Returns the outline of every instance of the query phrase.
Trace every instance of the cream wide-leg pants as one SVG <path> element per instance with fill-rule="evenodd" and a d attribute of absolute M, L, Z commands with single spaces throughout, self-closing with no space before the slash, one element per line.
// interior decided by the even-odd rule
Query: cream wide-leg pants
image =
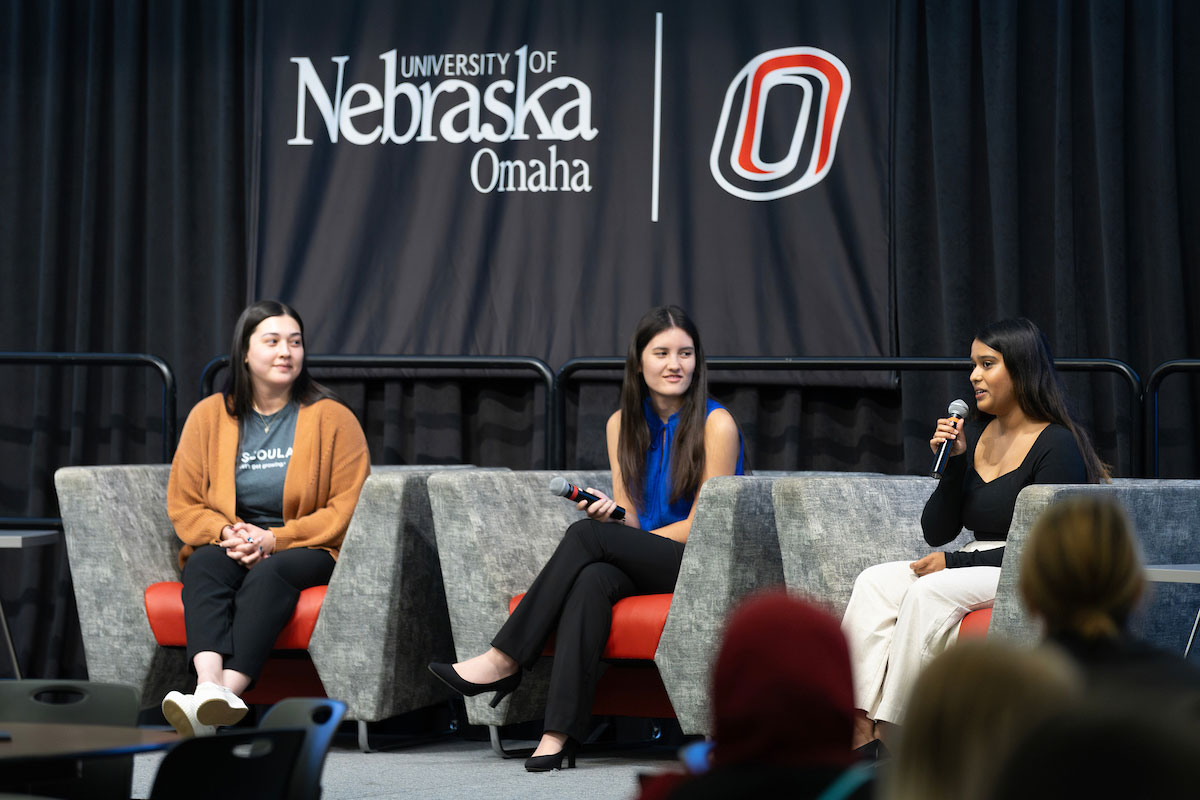
<path fill-rule="evenodd" d="M 868 568 L 858 576 L 841 625 L 849 646 L 853 676 L 855 705 L 874 720 L 901 724 L 907 696 L 922 668 L 957 639 L 958 624 L 968 612 L 993 606 L 1000 573 L 999 567 L 968 567 L 945 569 L 917 578 L 907 562 L 888 562 Z M 1003 546 L 1005 542 L 977 541 L 964 546 L 963 551 L 985 550 Z"/>

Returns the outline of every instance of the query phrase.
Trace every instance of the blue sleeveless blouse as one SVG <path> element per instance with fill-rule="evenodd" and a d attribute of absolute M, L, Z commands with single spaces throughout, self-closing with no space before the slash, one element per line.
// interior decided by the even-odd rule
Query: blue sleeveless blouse
<path fill-rule="evenodd" d="M 670 502 L 672 485 L 671 476 L 671 461 L 675 433 L 679 422 L 678 413 L 671 415 L 664 424 L 647 399 L 644 403 L 643 410 L 650 434 L 650 446 L 646 455 L 645 481 L 641 507 L 637 513 L 643 530 L 656 529 L 687 518 L 695 498 L 694 494 L 679 498 L 675 503 Z M 743 475 L 744 448 L 739 430 L 739 451 L 735 474 Z M 709 397 L 706 407 L 706 417 L 716 409 L 725 408 Z"/>

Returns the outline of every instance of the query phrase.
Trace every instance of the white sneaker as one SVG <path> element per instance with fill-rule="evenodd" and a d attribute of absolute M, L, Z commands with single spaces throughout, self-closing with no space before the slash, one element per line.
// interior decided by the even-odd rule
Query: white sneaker
<path fill-rule="evenodd" d="M 245 716 L 248 710 L 246 704 L 229 689 L 211 682 L 198 684 L 194 697 L 196 702 L 196 718 L 201 724 L 217 726 L 226 726 L 235 724 Z"/>
<path fill-rule="evenodd" d="M 196 713 L 196 701 L 194 695 L 186 695 L 176 691 L 171 691 L 164 698 L 161 705 L 163 715 L 181 737 L 206 736 L 215 734 L 215 726 L 202 724 L 198 721 Z"/>

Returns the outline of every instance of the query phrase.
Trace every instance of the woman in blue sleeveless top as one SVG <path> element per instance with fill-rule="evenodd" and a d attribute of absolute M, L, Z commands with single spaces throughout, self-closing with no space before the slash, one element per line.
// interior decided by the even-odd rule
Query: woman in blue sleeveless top
<path fill-rule="evenodd" d="M 739 429 L 728 411 L 707 397 L 706 369 L 699 334 L 686 312 L 674 305 L 651 309 L 640 321 L 627 352 L 621 406 L 607 422 L 606 435 L 614 490 L 612 499 L 589 487 L 600 500 L 578 504 L 589 517 L 572 525 L 524 598 L 483 654 L 456 664 L 432 664 L 429 669 L 452 688 L 468 696 L 495 691 L 494 704 L 518 686 L 523 670 L 537 661 L 550 634 L 556 633 L 555 653 L 545 717 L 545 733 L 525 768 L 534 772 L 574 765 L 575 751 L 587 728 L 600 659 L 608 636 L 613 602 L 634 594 L 672 593 L 695 511 L 696 498 L 701 485 L 711 476 L 743 474 L 743 449 Z M 618 505 L 627 510 L 622 522 L 610 517 Z"/>

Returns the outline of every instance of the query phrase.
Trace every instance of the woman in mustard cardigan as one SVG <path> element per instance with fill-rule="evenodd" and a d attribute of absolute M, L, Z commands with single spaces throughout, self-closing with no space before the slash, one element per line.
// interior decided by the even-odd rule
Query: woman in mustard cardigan
<path fill-rule="evenodd" d="M 303 324 L 297 312 L 282 303 L 261 300 L 244 310 L 236 325 L 231 348 L 230 379 L 224 391 L 200 402 L 188 416 L 171 469 L 167 498 L 168 514 L 183 545 L 180 552 L 188 657 L 198 677 L 195 693 L 168 692 L 162 703 L 163 715 L 182 736 L 204 734 L 239 721 L 248 709 L 240 696 L 258 676 L 276 638 L 291 617 L 301 590 L 328 582 L 370 464 L 365 438 L 355 415 L 328 390 L 311 379 L 304 362 Z"/>

